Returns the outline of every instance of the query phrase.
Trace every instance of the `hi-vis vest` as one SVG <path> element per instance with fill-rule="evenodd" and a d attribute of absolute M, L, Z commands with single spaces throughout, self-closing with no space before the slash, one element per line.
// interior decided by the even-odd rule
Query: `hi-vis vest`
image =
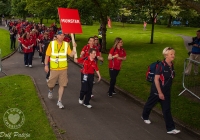
<path fill-rule="evenodd" d="M 65 68 L 67 68 L 67 52 L 66 54 L 68 47 L 68 43 L 63 41 L 63 43 L 61 47 L 59 48 L 61 49 L 58 49 L 58 45 L 56 41 L 52 41 L 51 43 L 52 53 L 51 51 L 50 62 L 50 68 L 53 69 L 62 68 L 60 69 Z"/>

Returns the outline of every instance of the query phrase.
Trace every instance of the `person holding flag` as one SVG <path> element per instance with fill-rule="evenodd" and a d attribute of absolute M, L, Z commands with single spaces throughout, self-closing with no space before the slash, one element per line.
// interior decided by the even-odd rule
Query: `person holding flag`
<path fill-rule="evenodd" d="M 45 60 L 45 65 L 44 69 L 47 73 L 49 72 L 48 61 L 50 57 L 50 76 L 48 81 L 47 84 L 49 88 L 48 98 L 51 99 L 53 98 L 53 89 L 57 81 L 58 81 L 59 85 L 58 94 L 58 100 L 57 104 L 59 108 L 64 108 L 64 106 L 62 103 L 62 96 L 64 91 L 64 87 L 67 86 L 68 81 L 67 72 L 68 64 L 67 59 L 67 55 L 71 56 L 72 58 L 76 53 L 76 51 L 72 51 L 68 42 L 63 41 L 65 36 L 61 29 L 57 34 L 57 40 L 51 41 L 48 46 L 46 53 Z M 78 59 L 74 58 L 74 61 L 77 62 L 77 60 Z M 72 46 L 75 47 L 77 46 Z"/>

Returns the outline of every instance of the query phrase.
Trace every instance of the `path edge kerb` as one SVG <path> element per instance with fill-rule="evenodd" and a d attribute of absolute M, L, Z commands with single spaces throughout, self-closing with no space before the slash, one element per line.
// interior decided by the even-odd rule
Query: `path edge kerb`
<path fill-rule="evenodd" d="M 52 128 L 54 132 L 54 134 L 55 134 L 57 139 L 60 140 L 64 140 L 64 139 L 59 132 L 59 130 L 54 120 L 53 119 L 52 115 L 50 114 L 46 105 L 44 99 L 41 95 L 40 91 L 33 77 L 29 75 L 28 75 L 32 80 L 37 92 L 37 94 L 39 98 L 42 105 L 43 109 L 44 110 L 49 121 L 50 125 Z"/>
<path fill-rule="evenodd" d="M 58 129 L 56 124 L 54 120 L 53 119 L 52 115 L 50 114 L 48 109 L 45 103 L 44 99 L 41 95 L 40 91 L 33 77 L 29 75 L 26 75 L 30 77 L 33 82 L 34 85 L 37 92 L 37 94 L 39 98 L 41 105 L 42 103 L 43 110 L 44 110 L 49 122 L 52 129 L 53 129 L 54 133 L 55 134 L 57 139 L 60 140 L 64 140 L 64 139 L 59 132 L 59 129 Z M 13 54 L 17 52 L 17 48 L 15 51 L 8 55 L 2 58 L 2 61 L 8 58 L 13 55 Z"/>
<path fill-rule="evenodd" d="M 132 100 L 138 105 L 142 107 L 145 105 L 145 102 L 140 99 L 132 94 L 122 89 L 117 86 L 115 86 L 116 91 L 118 91 L 124 95 L 125 96 L 131 99 Z M 195 135 L 196 137 L 200 137 L 200 132 L 195 130 L 194 130 L 182 122 L 177 119 L 173 117 L 174 121 L 175 124 L 182 129 L 183 129 L 191 134 Z M 163 115 L 161 110 L 155 107 L 151 110 L 159 116 L 163 118 Z M 101 77 L 101 80 L 108 85 L 109 85 L 109 81 Z M 71 62 L 72 62 L 78 66 L 80 67 L 82 66 L 74 62 L 72 58 L 69 58 Z M 98 76 L 96 75 L 95 75 L 96 77 Z M 142 112 L 141 113 L 142 115 Z"/>

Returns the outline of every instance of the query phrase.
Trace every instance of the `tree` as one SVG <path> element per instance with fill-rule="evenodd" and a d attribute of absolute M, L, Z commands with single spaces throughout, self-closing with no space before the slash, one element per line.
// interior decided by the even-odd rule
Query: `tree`
<path fill-rule="evenodd" d="M 119 3 L 123 0 L 90 0 L 92 1 L 84 0 L 71 0 L 69 4 L 68 8 L 71 8 L 75 7 L 79 10 L 80 16 L 82 17 L 84 16 L 81 16 L 85 14 L 90 17 L 93 16 L 97 19 L 99 19 L 101 25 L 102 33 L 102 52 L 107 52 L 106 47 L 106 34 L 107 28 L 106 30 L 107 21 L 108 21 L 107 17 L 110 17 L 111 14 L 113 14 L 113 11 L 118 11 L 119 7 L 120 9 L 120 5 Z M 86 6 L 90 5 L 88 6 L 90 7 L 85 10 L 84 6 L 88 7 Z"/>
<path fill-rule="evenodd" d="M 11 14 L 14 15 L 21 17 L 24 19 L 25 19 L 28 14 L 28 11 L 24 8 L 26 8 L 26 3 L 27 5 L 26 0 L 12 0 L 11 3 L 12 11 L 11 9 Z"/>
<path fill-rule="evenodd" d="M 150 18 L 150 21 L 152 25 L 151 31 L 151 35 L 150 44 L 153 44 L 154 34 L 154 29 L 155 21 L 158 15 L 165 9 L 167 4 L 171 3 L 171 1 L 169 0 L 132 0 L 134 1 L 130 0 L 128 1 L 132 4 L 132 8 L 140 10 L 143 10 L 147 12 Z"/>
<path fill-rule="evenodd" d="M 2 15 L 10 15 L 11 9 L 11 0 L 0 0 L 0 10 L 1 8 L 0 13 Z"/>
<path fill-rule="evenodd" d="M 178 6 L 176 2 L 178 1 L 174 0 L 170 0 L 171 2 L 172 3 L 168 3 L 166 7 L 167 8 L 163 10 L 163 13 L 165 13 L 169 15 L 169 18 L 167 27 L 171 27 L 172 18 L 177 16 L 182 10 L 181 10 L 180 6 Z"/>
<path fill-rule="evenodd" d="M 198 0 L 177 0 L 177 4 L 179 4 L 179 5 L 184 7 L 185 6 L 191 8 L 195 10 L 199 13 L 200 13 L 200 1 Z"/>
<path fill-rule="evenodd" d="M 119 10 L 119 14 L 121 17 L 121 22 L 123 23 L 123 27 L 124 27 L 124 23 L 127 21 L 127 17 L 131 15 L 132 14 L 131 10 L 129 10 L 126 8 L 120 8 Z"/>
<path fill-rule="evenodd" d="M 100 19 L 100 23 L 102 27 L 102 52 L 107 52 L 106 47 L 106 34 L 107 28 L 106 30 L 107 21 L 109 20 L 106 18 L 111 16 L 109 15 L 113 12 L 111 11 L 116 11 L 118 10 L 120 6 L 120 2 L 122 1 L 118 0 L 92 0 L 92 1 L 94 5 L 97 10 L 95 10 L 96 16 Z"/>
<path fill-rule="evenodd" d="M 68 6 L 68 8 L 71 8 L 78 9 L 80 15 L 81 23 L 81 24 L 92 25 L 93 23 L 93 18 L 95 14 L 94 10 L 95 12 L 95 10 L 94 6 L 92 2 L 87 0 L 81 0 L 77 1 L 77 2 L 73 0 L 73 1 L 70 2 Z M 86 3 L 88 4 L 85 4 Z"/>
<path fill-rule="evenodd" d="M 36 14 L 36 16 L 40 19 L 40 23 L 42 23 L 44 18 L 48 18 L 53 17 L 55 18 L 55 21 L 58 16 L 57 8 L 60 7 L 67 7 L 67 6 L 69 2 L 68 0 L 62 1 L 64 0 L 36 0 L 32 1 L 34 0 L 26 0 L 27 2 L 26 11 L 27 9 L 29 13 Z"/>

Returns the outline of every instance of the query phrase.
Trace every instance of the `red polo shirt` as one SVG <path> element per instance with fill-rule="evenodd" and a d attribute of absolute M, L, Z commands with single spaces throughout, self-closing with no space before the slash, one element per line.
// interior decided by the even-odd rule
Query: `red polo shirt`
<path fill-rule="evenodd" d="M 34 44 L 35 47 L 37 45 L 37 41 L 36 43 L 37 39 L 36 34 L 30 34 L 30 37 L 32 41 Z"/>
<path fill-rule="evenodd" d="M 122 60 L 117 60 L 119 59 L 115 58 L 111 60 L 109 60 L 109 68 L 111 69 L 120 70 L 121 68 L 121 66 Z M 117 54 L 118 54 L 119 57 L 125 57 L 126 55 L 126 53 L 124 49 L 123 48 L 117 49 L 119 48 L 111 48 L 109 54 L 111 54 L 113 56 Z"/>
<path fill-rule="evenodd" d="M 24 39 L 21 43 L 27 47 L 33 44 L 34 43 L 30 40 L 32 39 Z M 33 52 L 33 47 L 30 47 L 30 49 L 24 48 L 23 47 L 24 53 L 28 53 Z"/>
<path fill-rule="evenodd" d="M 83 66 L 82 70 L 81 68 L 81 73 L 86 74 L 94 74 L 94 71 L 98 71 L 99 70 L 97 64 L 95 60 L 91 61 L 89 56 L 84 58 L 83 57 L 78 59 L 78 63 L 82 64 Z"/>
<path fill-rule="evenodd" d="M 89 56 L 90 45 L 88 44 L 84 46 L 82 50 L 83 51 L 85 52 L 83 56 L 81 57 L 85 57 L 84 58 Z M 92 49 L 93 47 L 96 51 L 96 56 L 100 56 L 99 50 L 96 46 L 92 46 Z"/>

